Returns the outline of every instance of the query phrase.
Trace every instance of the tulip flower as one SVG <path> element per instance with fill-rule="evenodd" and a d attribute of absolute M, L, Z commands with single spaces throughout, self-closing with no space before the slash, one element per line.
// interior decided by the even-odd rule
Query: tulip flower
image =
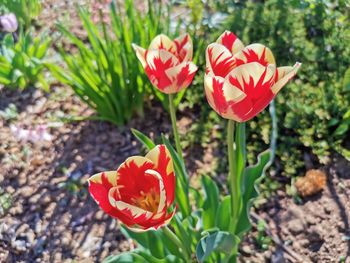
<path fill-rule="evenodd" d="M 148 77 L 152 84 L 162 92 L 168 94 L 174 94 L 188 87 L 192 81 L 195 74 L 198 69 L 196 65 L 192 63 L 193 47 L 192 41 L 189 35 L 187 34 L 182 35 L 173 41 L 164 34 L 160 34 L 153 39 L 147 50 L 134 44 L 133 47 L 139 60 L 142 64 Z"/>
<path fill-rule="evenodd" d="M 252 44 L 245 47 L 242 42 L 238 39 L 234 33 L 226 31 L 218 38 L 217 42 L 209 45 L 206 51 L 206 71 L 204 83 L 206 96 L 211 107 L 220 115 L 225 118 L 239 122 L 246 122 L 254 117 L 266 108 L 271 101 L 287 82 L 296 75 L 301 63 L 296 63 L 294 66 L 276 67 L 275 59 L 270 49 L 261 44 Z"/>
<path fill-rule="evenodd" d="M 16 31 L 18 28 L 18 24 L 17 19 L 15 15 L 16 14 L 11 13 L 9 14 L 5 14 L 7 15 L 0 16 L 0 30 L 6 32 L 12 33 Z"/>
<path fill-rule="evenodd" d="M 168 224 L 175 213 L 175 209 L 169 213 L 168 212 L 174 202 L 175 190 L 175 178 L 173 164 L 170 154 L 164 145 L 158 145 L 149 152 L 145 157 L 139 156 L 130 157 L 123 163 L 119 167 L 116 171 L 109 171 L 96 174 L 89 178 L 89 192 L 100 207 L 108 214 L 113 217 L 118 219 L 132 230 L 140 232 L 152 229 L 157 229 Z"/>

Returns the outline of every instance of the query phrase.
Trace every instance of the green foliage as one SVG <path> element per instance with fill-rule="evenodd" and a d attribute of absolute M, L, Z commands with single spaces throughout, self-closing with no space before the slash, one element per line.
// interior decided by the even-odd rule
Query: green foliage
<path fill-rule="evenodd" d="M 12 103 L 10 103 L 5 109 L 0 111 L 0 117 L 7 121 L 9 121 L 16 120 L 18 116 L 18 113 L 16 105 Z"/>
<path fill-rule="evenodd" d="M 45 58 L 51 42 L 50 38 L 44 36 L 32 38 L 30 32 L 24 34 L 20 34 L 18 42 L 15 44 L 11 35 L 6 35 L 0 46 L 0 83 L 8 87 L 24 89 L 29 86 L 34 86 L 43 88 L 44 90 L 48 90 L 49 86 L 44 75 L 45 63 Z"/>
<path fill-rule="evenodd" d="M 207 176 L 203 176 L 202 179 L 202 188 L 204 191 L 204 199 L 202 216 L 203 220 L 203 225 L 204 229 L 209 229 L 214 227 L 216 222 L 216 217 L 217 211 L 219 204 L 219 191 L 217 186 L 215 182 Z"/>
<path fill-rule="evenodd" d="M 241 236 L 251 229 L 251 223 L 249 217 L 249 212 L 252 205 L 252 200 L 258 197 L 259 192 L 258 191 L 257 185 L 261 180 L 266 170 L 270 164 L 269 162 L 271 157 L 271 151 L 267 150 L 259 155 L 258 158 L 257 164 L 253 166 L 249 166 L 244 169 L 243 176 L 242 184 L 241 189 L 242 187 L 243 204 L 242 211 L 238 223 L 236 233 Z"/>
<path fill-rule="evenodd" d="M 136 43 L 141 46 L 146 47 L 159 32 L 168 33 L 170 23 L 168 13 L 164 11 L 163 5 L 150 5 L 148 12 L 144 14 L 137 10 L 133 0 L 126 0 L 122 8 L 112 2 L 110 10 L 111 28 L 104 23 L 94 23 L 85 9 L 78 7 L 78 12 L 87 35 L 88 45 L 72 33 L 63 24 L 58 24 L 58 30 L 78 49 L 78 53 L 68 54 L 61 46 L 60 53 L 68 70 L 53 65 L 49 66 L 56 78 L 65 84 L 71 86 L 77 95 L 92 108 L 98 112 L 101 118 L 117 125 L 125 124 L 135 113 L 142 115 L 145 90 L 155 92 L 148 79 L 132 48 L 131 44 Z"/>
<path fill-rule="evenodd" d="M 272 238 L 265 233 L 266 227 L 266 222 L 262 219 L 258 221 L 257 228 L 258 233 L 257 234 L 255 237 L 255 240 L 261 249 L 267 250 L 268 248 L 272 243 Z"/>
<path fill-rule="evenodd" d="M 185 262 L 180 259 L 172 255 L 169 255 L 161 259 L 158 258 L 153 255 L 148 253 L 143 250 L 139 249 L 141 250 L 134 250 L 133 252 L 118 254 L 120 255 L 111 256 L 107 257 L 103 262 L 104 263 L 180 263 Z"/>
<path fill-rule="evenodd" d="M 40 0 L 1 0 L 0 7 L 0 13 L 6 13 L 11 12 L 15 14 L 19 22 L 23 25 L 25 29 L 29 29 L 31 25 L 33 20 L 40 14 L 42 8 Z"/>
<path fill-rule="evenodd" d="M 244 2 L 240 1 L 230 6 L 232 13 L 225 28 L 234 32 L 246 43 L 259 42 L 268 46 L 274 53 L 278 66 L 293 65 L 294 62 L 299 61 L 303 63 L 297 77 L 280 92 L 276 99 L 276 106 L 279 134 L 277 156 L 284 170 L 284 174 L 291 175 L 297 173 L 303 165 L 303 152 L 308 149 L 318 156 L 321 162 L 326 162 L 332 150 L 341 151 L 346 140 L 346 129 L 343 118 L 350 105 L 350 95 L 343 86 L 344 74 L 350 63 L 350 48 L 348 44 L 350 39 L 350 29 L 347 23 L 348 5 L 343 1 L 332 4 L 327 1 L 293 1 L 269 0 L 262 2 L 248 1 Z M 256 154 L 270 142 L 269 133 L 271 129 L 268 113 L 266 111 L 249 123 L 249 139 L 248 158 L 250 162 Z"/>
<path fill-rule="evenodd" d="M 223 253 L 227 255 L 230 255 L 235 243 L 237 242 L 236 237 L 229 233 L 230 232 L 221 231 L 217 231 L 213 233 L 206 236 L 201 239 L 197 246 L 196 251 L 196 256 L 199 262 L 203 262 L 204 261 L 214 252 L 218 252 Z"/>
<path fill-rule="evenodd" d="M 1 187 L 0 190 L 0 216 L 4 216 L 8 210 L 10 208 L 11 208 L 13 201 L 12 196 L 8 193 L 6 193 Z"/>

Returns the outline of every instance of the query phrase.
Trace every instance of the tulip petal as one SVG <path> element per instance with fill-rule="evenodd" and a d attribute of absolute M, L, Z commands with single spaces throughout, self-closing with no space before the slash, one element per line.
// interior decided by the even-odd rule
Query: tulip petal
<path fill-rule="evenodd" d="M 231 85 L 243 91 L 247 95 L 246 98 L 239 103 L 233 104 L 231 107 L 232 111 L 242 120 L 240 121 L 246 121 L 252 118 L 266 107 L 270 101 L 273 97 L 271 90 L 272 85 L 274 84 L 274 80 L 276 69 L 275 65 L 271 64 L 266 67 L 257 62 L 252 63 L 244 64 L 234 69 L 225 79 L 230 82 Z"/>
<path fill-rule="evenodd" d="M 274 83 L 274 78 L 276 70 L 276 65 L 271 64 L 266 67 L 261 64 L 257 62 L 251 62 L 253 63 L 244 64 L 235 68 L 230 73 L 225 79 L 229 81 L 232 85 L 238 88 L 244 92 L 247 96 L 253 100 L 260 98 L 267 90 L 269 90 Z"/>
<path fill-rule="evenodd" d="M 119 211 L 117 210 L 110 204 L 108 196 L 109 191 L 114 187 L 117 187 L 117 178 L 118 176 L 116 171 L 109 171 L 100 173 L 94 175 L 88 179 L 89 189 L 90 194 L 96 202 L 106 213 L 115 218 L 120 219 L 123 223 L 128 224 L 132 224 L 129 218 Z"/>
<path fill-rule="evenodd" d="M 277 80 L 275 84 L 271 87 L 272 92 L 275 94 L 277 94 L 283 87 L 283 86 L 287 84 L 287 82 L 295 76 L 301 65 L 302 64 L 298 62 L 292 67 L 278 67 L 277 70 Z"/>
<path fill-rule="evenodd" d="M 275 61 L 274 57 L 270 49 L 267 47 L 261 44 L 256 43 L 258 44 L 252 44 L 247 46 L 239 52 L 238 53 L 234 55 L 235 63 L 236 61 L 236 66 L 253 62 L 257 62 L 264 66 L 266 66 L 269 64 L 276 64 Z"/>
<path fill-rule="evenodd" d="M 175 196 L 175 190 L 174 192 L 176 180 L 175 179 L 174 168 L 170 153 L 169 152 L 165 145 L 158 145 L 150 151 L 145 157 L 150 160 L 155 164 L 155 166 L 154 170 L 158 171 L 160 175 L 161 175 L 163 180 L 166 193 L 167 206 L 168 205 L 169 206 L 173 203 Z"/>
<path fill-rule="evenodd" d="M 244 48 L 244 46 L 240 39 L 238 39 L 236 35 L 232 32 L 228 31 L 226 31 L 221 35 L 220 35 L 216 42 L 223 45 L 233 54 L 234 54 L 240 51 Z"/>
<path fill-rule="evenodd" d="M 159 34 L 161 35 L 157 35 L 152 41 L 149 47 L 149 50 L 154 50 L 163 49 L 175 54 L 176 50 L 176 46 L 174 42 L 167 36 L 163 34 Z"/>
<path fill-rule="evenodd" d="M 133 43 L 132 42 L 132 46 L 135 52 L 137 57 L 141 63 L 144 68 L 145 68 L 147 64 L 146 61 L 146 53 L 147 53 L 145 49 Z"/>
<path fill-rule="evenodd" d="M 232 85 L 222 77 L 217 77 L 205 76 L 204 84 L 206 96 L 209 103 L 214 110 L 219 113 L 222 117 L 230 119 L 239 120 L 239 117 L 234 114 L 231 109 L 232 105 L 241 101 L 247 96 L 243 91 Z"/>
<path fill-rule="evenodd" d="M 145 226 L 143 225 L 136 225 L 129 227 L 128 228 L 132 231 L 137 233 L 141 233 L 147 231 L 153 230 L 157 230 L 160 228 L 169 224 L 176 212 L 175 208 L 171 213 L 166 215 L 165 217 L 160 220 L 156 224 L 152 225 L 146 224 Z"/>
<path fill-rule="evenodd" d="M 159 198 L 159 202 L 156 215 L 152 217 L 156 217 L 159 214 L 163 214 L 165 208 L 166 202 L 166 193 L 162 176 L 156 171 L 154 170 L 148 170 L 147 169 L 146 174 L 151 175 L 158 179 L 159 181 L 159 189 L 160 193 Z"/>
<path fill-rule="evenodd" d="M 192 81 L 198 68 L 196 65 L 191 62 L 187 62 L 185 61 L 177 65 L 166 70 L 165 69 L 165 73 L 170 80 L 172 84 L 172 85 L 162 91 L 167 94 L 176 93 L 188 87 Z"/>
<path fill-rule="evenodd" d="M 178 57 L 180 60 L 181 61 L 190 61 L 192 60 L 193 52 L 193 44 L 189 34 L 186 33 L 174 39 L 174 44 L 175 42 Z"/>
<path fill-rule="evenodd" d="M 234 68 L 235 64 L 235 60 L 232 55 L 230 51 L 224 46 L 220 44 L 216 43 L 212 43 L 207 47 L 206 52 L 206 69 L 207 73 L 212 74 L 216 76 L 224 77 Z"/>
<path fill-rule="evenodd" d="M 174 66 L 179 63 L 178 59 L 171 53 L 163 49 L 159 50 L 151 50 L 147 52 L 146 57 L 147 67 L 146 65 L 145 71 L 153 85 L 157 87 L 159 90 L 163 91 L 172 84 L 171 80 L 167 76 L 164 71 Z"/>

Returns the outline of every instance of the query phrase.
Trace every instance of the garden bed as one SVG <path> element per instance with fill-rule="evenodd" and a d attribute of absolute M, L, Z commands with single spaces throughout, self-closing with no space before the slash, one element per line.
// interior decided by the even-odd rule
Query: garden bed
<path fill-rule="evenodd" d="M 120 229 L 120 223 L 103 212 L 89 195 L 87 181 L 90 176 L 101 171 L 115 170 L 127 157 L 145 152 L 131 132 L 131 127 L 140 130 L 153 139 L 158 140 L 161 134 L 171 135 L 172 129 L 168 114 L 156 98 L 147 101 L 143 117 L 137 116 L 124 126 L 119 127 L 103 121 L 94 120 L 96 114 L 77 97 L 69 87 L 56 83 L 50 87 L 50 94 L 30 87 L 22 92 L 4 88 L 0 90 L 0 111 L 11 108 L 16 109 L 0 117 L 0 262 L 100 262 L 108 256 L 132 249 L 137 245 L 131 240 L 126 240 Z M 327 176 L 327 182 L 324 190 L 316 194 L 302 199 L 289 191 L 291 178 L 286 177 L 283 170 L 274 175 L 272 170 L 267 176 L 282 183 L 262 205 L 258 205 L 252 210 L 253 230 L 241 243 L 239 261 L 256 263 L 265 262 L 350 262 L 350 163 L 339 155 L 334 153 L 328 166 L 310 162 L 309 151 L 299 154 L 305 156 L 304 167 L 324 170 Z M 188 144 L 184 154 L 192 185 L 199 188 L 201 175 L 216 174 L 215 181 L 220 184 L 220 190 L 227 191 L 226 177 L 228 169 L 217 168 L 225 157 L 225 146 L 216 134 L 225 132 L 222 122 L 212 126 L 205 144 L 195 141 Z M 55 40 L 55 22 L 59 19 L 71 26 L 71 31 L 79 36 L 86 36 L 71 1 L 59 2 L 53 0 L 44 2 L 44 8 L 35 27 L 41 31 L 49 31 Z M 201 107 L 195 104 L 194 109 L 179 111 L 177 124 L 181 134 L 184 138 L 201 117 Z M 43 142 L 22 141 L 18 130 L 42 127 L 50 138 Z M 86 1 L 75 1 L 79 4 L 86 4 Z M 305 151 L 297 148 L 289 151 Z"/>
<path fill-rule="evenodd" d="M 16 139 L 5 121 L 1 122 L 1 138 L 7 138 L 1 142 L 1 190 L 11 195 L 11 208 L 0 218 L 0 262 L 60 262 L 73 259 L 99 262 L 108 255 L 127 250 L 134 245 L 122 237 L 117 222 L 102 212 L 87 193 L 87 178 L 93 173 L 114 169 L 128 156 L 138 154 L 141 149 L 130 131 L 131 127 L 142 130 L 152 137 L 161 133 L 169 133 L 171 127 L 163 110 L 158 106 L 146 110 L 144 119 L 137 118 L 122 128 L 98 121 L 84 121 L 64 123 L 59 127 L 50 128 L 49 131 L 53 136 L 51 141 L 37 144 L 20 142 Z M 329 167 L 323 167 L 328 174 L 327 187 L 323 192 L 305 200 L 300 204 L 296 204 L 291 197 L 286 195 L 283 187 L 264 205 L 255 212 L 267 222 L 272 235 L 279 238 L 285 247 L 289 248 L 299 255 L 306 262 L 338 262 L 339 258 L 349 254 L 350 176 L 349 163 L 342 158 L 335 158 Z M 23 127 L 52 122 L 52 116 L 69 115 L 89 116 L 92 112 L 85 106 L 66 87 L 55 87 L 53 93 L 50 97 L 39 91 L 30 90 L 22 94 L 2 90 L 1 110 L 11 103 L 16 105 L 19 112 L 16 124 Z M 256 241 L 256 229 L 246 240 L 241 248 L 243 262 L 262 262 L 266 261 L 279 262 L 284 258 L 289 262 L 297 262 L 279 246 L 272 245 L 264 252 Z M 211 161 L 209 153 L 214 149 L 207 148 L 206 160 L 189 160 L 190 171 L 194 171 L 193 176 L 199 175 L 195 172 Z M 192 121 L 187 115 L 179 119 L 180 130 L 184 133 Z M 187 149 L 187 156 L 203 156 L 195 152 L 204 149 Z"/>

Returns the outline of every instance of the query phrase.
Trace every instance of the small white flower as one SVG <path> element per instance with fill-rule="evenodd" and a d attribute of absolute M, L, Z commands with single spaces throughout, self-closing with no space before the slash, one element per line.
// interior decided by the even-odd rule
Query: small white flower
<path fill-rule="evenodd" d="M 15 32 L 18 28 L 18 24 L 17 19 L 15 15 L 16 14 L 11 13 L 9 14 L 5 14 L 7 15 L 0 16 L 0 30 L 3 31 L 11 33 Z"/>
<path fill-rule="evenodd" d="M 21 127 L 15 125 L 11 125 L 10 128 L 15 137 L 19 140 L 24 141 L 30 141 L 34 143 L 39 142 L 46 141 L 50 141 L 52 140 L 52 136 L 47 130 L 47 126 L 45 125 L 39 125 L 33 128 L 25 129 Z"/>

